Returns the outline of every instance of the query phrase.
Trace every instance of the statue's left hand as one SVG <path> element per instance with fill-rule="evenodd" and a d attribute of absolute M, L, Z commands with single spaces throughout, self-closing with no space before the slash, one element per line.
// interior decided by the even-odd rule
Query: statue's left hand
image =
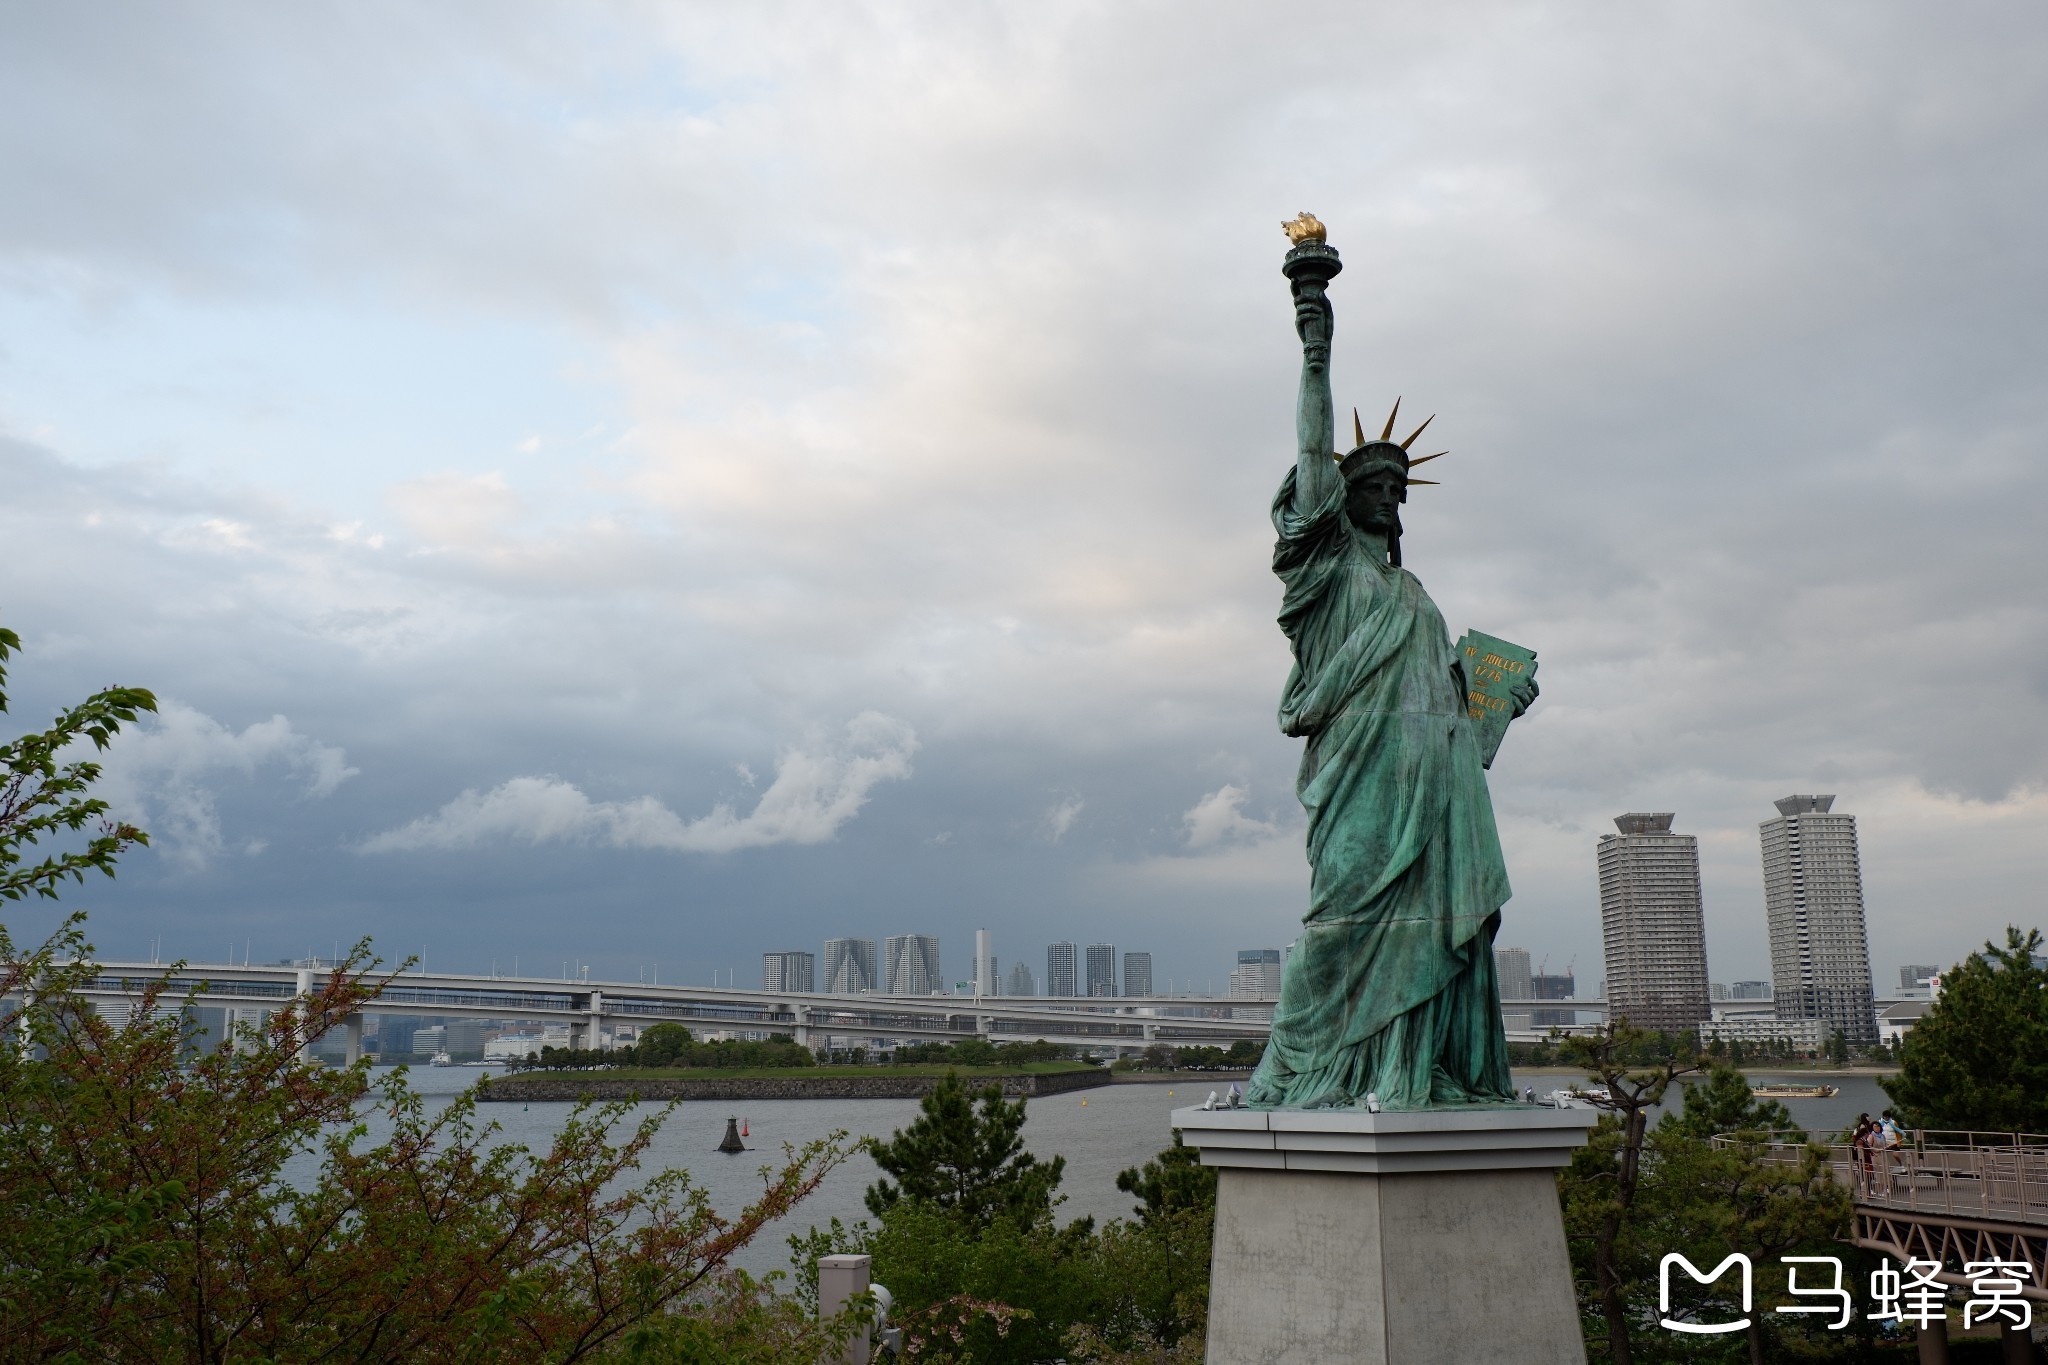
<path fill-rule="evenodd" d="M 1510 686 L 1509 693 L 1514 703 L 1513 717 L 1518 717 L 1527 712 L 1540 694 L 1540 689 L 1534 678 L 1525 675 Z"/>

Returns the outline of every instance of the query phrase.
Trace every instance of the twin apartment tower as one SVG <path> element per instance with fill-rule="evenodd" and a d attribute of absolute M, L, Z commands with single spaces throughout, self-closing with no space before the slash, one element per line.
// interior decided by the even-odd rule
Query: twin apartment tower
<path fill-rule="evenodd" d="M 1838 1032 L 1851 1044 L 1874 1044 L 1878 1037 L 1854 816 L 1832 811 L 1833 795 L 1794 795 L 1775 802 L 1779 816 L 1760 825 L 1775 1016 L 1787 1035 L 1817 1044 Z M 1609 1013 L 1643 1027 L 1668 1031 L 1699 1030 L 1711 1019 L 1697 839 L 1672 832 L 1673 813 L 1629 813 L 1616 818 L 1617 833 L 1601 837 L 1597 852 Z"/>
<path fill-rule="evenodd" d="M 938 937 L 912 934 L 885 938 L 879 956 L 875 939 L 834 937 L 823 944 L 823 977 L 817 973 L 818 959 L 806 951 L 774 952 L 763 956 L 763 990 L 844 994 L 875 992 L 892 995 L 929 995 L 943 992 L 946 985 L 941 969 Z M 1152 996 L 1152 961 L 1150 952 L 1123 952 L 1121 990 L 1116 946 L 1092 943 L 1084 951 L 1074 943 L 1056 943 L 1048 946 L 1046 996 Z M 982 958 L 977 971 L 985 995 L 1036 996 L 1038 986 L 1028 965 L 1015 963 L 1006 979 L 999 974 L 996 957 L 977 946 Z"/>

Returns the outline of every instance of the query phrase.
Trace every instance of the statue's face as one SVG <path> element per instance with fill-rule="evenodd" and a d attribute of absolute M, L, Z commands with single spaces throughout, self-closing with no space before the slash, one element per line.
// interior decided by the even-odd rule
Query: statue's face
<path fill-rule="evenodd" d="M 1398 526 L 1398 513 L 1405 487 L 1405 475 L 1390 466 L 1371 470 L 1349 481 L 1346 502 L 1347 514 L 1354 525 L 1366 532 L 1385 535 L 1393 534 Z"/>

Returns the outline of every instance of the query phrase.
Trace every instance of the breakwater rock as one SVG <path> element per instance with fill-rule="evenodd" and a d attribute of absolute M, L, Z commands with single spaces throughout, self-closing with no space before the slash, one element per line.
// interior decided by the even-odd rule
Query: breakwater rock
<path fill-rule="evenodd" d="M 576 1075 L 516 1075 L 492 1079 L 479 1096 L 483 1101 L 510 1102 L 638 1099 L 648 1101 L 688 1100 L 921 1099 L 942 1077 L 932 1075 L 758 1076 L 723 1077 L 703 1075 L 634 1079 L 614 1078 L 595 1071 Z M 1005 1096 L 1014 1098 L 1052 1095 L 1107 1085 L 1111 1079 L 1106 1069 L 1052 1073 L 964 1077 L 972 1088 L 998 1082 Z"/>

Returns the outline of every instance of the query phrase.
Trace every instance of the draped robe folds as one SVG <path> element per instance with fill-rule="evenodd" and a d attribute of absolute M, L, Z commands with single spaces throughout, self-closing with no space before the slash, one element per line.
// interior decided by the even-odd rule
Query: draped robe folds
<path fill-rule="evenodd" d="M 1509 1100 L 1513 1096 L 1491 950 L 1501 910 L 1510 892 L 1481 762 L 1467 710 L 1462 670 L 1438 610 L 1413 576 L 1380 560 L 1346 516 L 1341 482 L 1320 506 L 1301 507 L 1292 470 L 1274 500 L 1275 570 L 1286 586 L 1280 622 L 1296 659 L 1278 715 L 1283 733 L 1307 739 L 1297 789 L 1307 815 L 1312 897 L 1301 935 L 1287 963 L 1270 1042 L 1247 1095 L 1253 1105 L 1303 1107 L 1363 1104 L 1370 1093 L 1390 1110 Z"/>

